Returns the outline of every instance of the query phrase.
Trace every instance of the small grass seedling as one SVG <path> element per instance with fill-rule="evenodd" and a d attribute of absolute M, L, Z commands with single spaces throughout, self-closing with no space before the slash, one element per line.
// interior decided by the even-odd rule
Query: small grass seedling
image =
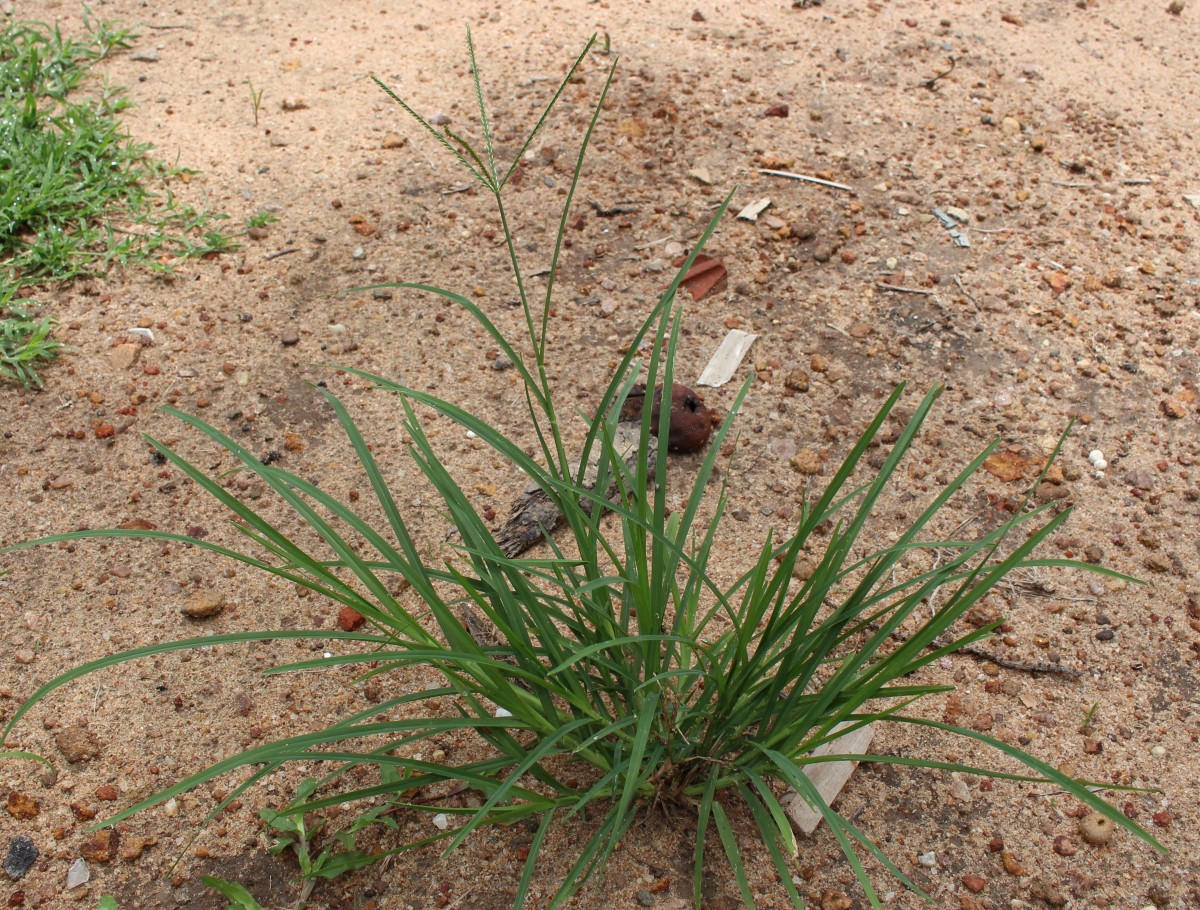
<path fill-rule="evenodd" d="M 259 123 L 259 112 L 262 104 L 264 93 L 264 89 L 255 90 L 252 81 L 248 79 L 247 81 L 251 106 L 254 120 L 254 126 L 257 127 Z"/>

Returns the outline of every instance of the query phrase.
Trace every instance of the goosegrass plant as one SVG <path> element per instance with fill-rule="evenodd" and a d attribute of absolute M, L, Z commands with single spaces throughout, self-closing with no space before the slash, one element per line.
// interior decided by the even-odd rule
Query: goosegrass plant
<path fill-rule="evenodd" d="M 119 120 L 130 103 L 123 90 L 91 77 L 93 67 L 118 49 L 127 48 L 138 36 L 131 30 L 92 17 L 85 6 L 81 36 L 66 37 L 57 25 L 13 20 L 0 28 L 0 221 L 0 297 L 16 298 L 34 284 L 55 284 L 134 265 L 169 273 L 176 261 L 234 248 L 236 244 L 213 226 L 223 215 L 183 203 L 172 192 L 171 181 L 189 179 L 191 172 L 154 159 L 151 144 L 132 141 Z M 37 386 L 36 364 L 52 358 L 61 345 L 46 344 L 53 324 L 49 319 L 30 320 L 9 305 L 0 322 L 6 352 L 20 362 L 20 369 L 5 369 L 0 376 Z"/>
<path fill-rule="evenodd" d="M 352 446 L 381 522 L 299 475 L 259 460 L 237 441 L 199 418 L 167 409 L 265 484 L 302 522 L 317 544 L 302 546 L 254 505 L 156 439 L 149 444 L 230 512 L 245 549 L 161 530 L 82 531 L 46 539 L 139 538 L 190 544 L 302 587 L 367 618 L 361 631 L 291 629 L 224 633 L 143 647 L 85 664 L 43 685 L 15 713 L 5 734 L 56 688 L 105 667 L 171 651 L 259 640 L 320 639 L 336 654 L 273 667 L 272 674 L 357 666 L 366 680 L 418 665 L 437 675 L 441 684 L 402 691 L 326 727 L 249 748 L 215 763 L 106 819 L 108 825 L 225 774 L 243 776 L 214 814 L 257 782 L 292 763 L 325 770 L 318 786 L 269 817 L 277 830 L 291 814 L 295 849 L 310 813 L 356 801 L 401 825 L 383 832 L 380 856 L 438 844 L 448 854 L 485 826 L 529 822 L 534 832 L 512 905 L 523 907 L 552 830 L 573 819 L 587 832 L 547 904 L 555 908 L 598 875 L 639 814 L 665 805 L 695 821 L 693 894 L 698 907 L 705 871 L 723 855 L 746 906 L 755 904 L 743 850 L 766 851 L 792 904 L 803 906 L 792 876 L 796 841 L 780 799 L 791 788 L 820 812 L 874 908 L 882 906 L 861 856 L 870 856 L 911 889 L 917 886 L 860 828 L 826 803 L 804 772 L 814 763 L 850 759 L 1053 784 L 1157 848 L 1159 843 L 1085 785 L 1000 739 L 908 712 L 916 700 L 951 689 L 912 677 L 924 667 L 993 632 L 995 624 L 958 635 L 954 623 L 1013 572 L 1032 567 L 1060 567 L 1115 574 L 1099 567 L 1035 556 L 1036 548 L 1066 520 L 1069 510 L 1025 501 L 1006 523 L 973 539 L 935 539 L 938 517 L 995 448 L 989 447 L 932 497 L 918 517 L 901 529 L 875 512 L 940 393 L 928 392 L 889 449 L 878 436 L 904 389 L 889 394 L 824 487 L 805 502 L 789 534 L 768 534 L 735 578 L 715 570 L 713 556 L 728 543 L 727 490 L 715 481 L 718 458 L 750 385 L 741 386 L 677 510 L 668 507 L 667 458 L 652 456 L 651 434 L 664 438 L 670 414 L 643 410 L 636 456 L 615 444 L 622 403 L 636 381 L 671 386 L 683 319 L 675 297 L 684 274 L 725 213 L 727 197 L 688 258 L 634 335 L 593 415 L 564 410 L 549 378 L 557 354 L 550 319 L 558 259 L 585 156 L 616 68 L 610 68 L 586 127 L 560 219 L 544 296 L 532 295 L 505 206 L 505 184 L 594 46 L 588 42 L 508 165 L 502 165 L 483 100 L 478 63 L 469 31 L 467 41 L 479 112 L 477 138 L 434 128 L 392 89 L 382 88 L 494 198 L 521 307 L 522 330 L 511 339 L 478 303 L 454 291 L 415 282 L 391 286 L 438 296 L 464 309 L 516 368 L 535 455 L 481 416 L 428 392 L 359 370 L 347 370 L 399 399 L 414 461 L 456 532 L 452 546 L 432 553 L 412 532 L 368 439 L 337 395 L 320 389 Z M 562 538 L 547 537 L 542 556 L 506 557 L 423 428 L 429 410 L 470 431 L 543 490 L 566 518 Z M 812 755 L 816 748 L 869 723 L 929 729 L 988 747 L 1018 768 L 975 767 L 918 755 Z M 438 759 L 431 739 L 464 736 L 479 746 Z M 577 420 L 585 431 L 581 454 L 568 450 L 568 429 Z M 869 528 L 893 531 L 892 544 L 872 550 Z M 816 568 L 801 582 L 794 572 L 802 555 L 812 552 Z M 864 456 L 878 445 L 885 457 L 874 471 Z M 376 784 L 345 775 L 378 768 Z M 494 637 L 472 634 L 479 621 L 495 629 Z M 448 825 L 413 825 L 438 813 Z M 450 794 L 474 792 L 474 806 Z"/>

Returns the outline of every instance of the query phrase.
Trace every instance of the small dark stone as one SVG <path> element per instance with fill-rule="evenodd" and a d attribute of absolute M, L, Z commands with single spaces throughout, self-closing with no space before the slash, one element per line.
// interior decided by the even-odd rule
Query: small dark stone
<path fill-rule="evenodd" d="M 639 904 L 644 907 L 651 907 L 654 902 L 654 897 L 647 889 L 642 889 L 637 892 L 636 897 Z"/>
<path fill-rule="evenodd" d="M 39 857 L 39 851 L 31 838 L 21 835 L 12 839 L 9 845 L 3 866 L 5 873 L 14 881 L 18 880 L 25 875 Z"/>
<path fill-rule="evenodd" d="M 1115 632 L 1109 628 L 1105 628 L 1096 633 L 1095 638 L 1100 641 L 1111 641 L 1115 636 Z"/>
<path fill-rule="evenodd" d="M 512 361 L 506 357 L 498 356 L 492 361 L 492 369 L 498 372 L 505 371 L 512 368 L 514 365 Z"/>
<path fill-rule="evenodd" d="M 299 343 L 300 338 L 298 332 L 294 329 L 288 329 L 283 332 L 280 338 L 280 341 L 283 346 L 293 346 Z"/>

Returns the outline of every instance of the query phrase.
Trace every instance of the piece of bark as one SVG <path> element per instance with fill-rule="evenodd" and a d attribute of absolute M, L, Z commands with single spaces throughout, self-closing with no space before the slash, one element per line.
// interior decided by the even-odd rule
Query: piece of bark
<path fill-rule="evenodd" d="M 564 522 L 564 518 L 551 498 L 532 480 L 514 504 L 509 519 L 494 536 L 502 552 L 510 558 L 515 557 L 532 547 Z M 636 469 L 641 423 L 622 423 L 617 424 L 613 442 L 616 450 L 632 471 Z M 597 441 L 591 454 L 583 482 L 589 489 L 594 486 L 598 478 L 601 441 Z M 649 440 L 648 465 L 652 473 L 656 462 L 657 440 L 652 436 Z M 611 498 L 617 491 L 616 478 L 611 478 L 606 498 Z M 581 505 L 590 512 L 593 500 L 581 498 Z"/>

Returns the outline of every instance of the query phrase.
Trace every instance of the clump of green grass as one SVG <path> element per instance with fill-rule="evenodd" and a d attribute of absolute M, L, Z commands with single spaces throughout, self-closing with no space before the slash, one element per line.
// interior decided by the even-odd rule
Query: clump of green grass
<path fill-rule="evenodd" d="M 34 311 L 36 302 L 26 299 L 13 299 L 15 288 L 0 288 L 0 378 L 21 383 L 26 387 L 41 387 L 41 381 L 35 369 L 36 362 L 52 359 L 64 344 L 53 337 L 55 321 L 52 317 L 37 315 Z"/>
<path fill-rule="evenodd" d="M 211 225 L 224 216 L 182 203 L 171 193 L 170 180 L 191 173 L 153 159 L 150 144 L 134 142 L 121 126 L 119 116 L 130 104 L 121 89 L 89 80 L 91 67 L 117 49 L 129 47 L 136 36 L 132 31 L 94 20 L 85 12 L 85 34 L 77 39 L 64 37 L 59 28 L 31 22 L 11 22 L 0 31 L 0 194 L 0 293 L 15 298 L 27 287 L 104 274 L 112 268 L 136 265 L 168 272 L 175 260 L 233 248 L 232 242 Z M 3 374 L 29 385 L 38 383 L 34 365 L 53 356 L 56 348 L 45 344 L 45 320 L 32 323 L 11 311 L 0 319 L 0 330 L 22 359 L 23 367 L 17 375 Z"/>
<path fill-rule="evenodd" d="M 392 286 L 435 294 L 467 311 L 520 375 L 536 456 L 471 411 L 421 390 L 352 370 L 401 400 L 412 456 L 458 534 L 450 557 L 432 558 L 411 532 L 365 434 L 336 395 L 321 389 L 352 447 L 383 523 L 377 527 L 314 482 L 262 461 L 221 430 L 195 417 L 168 409 L 267 485 L 320 542 L 307 547 L 171 448 L 151 438 L 153 448 L 228 510 L 249 545 L 243 551 L 161 530 L 83 531 L 28 544 L 106 537 L 183 541 L 298 585 L 361 613 L 371 626 L 361 631 L 291 630 L 228 633 L 144 647 L 85 664 L 43 685 L 17 710 L 4 735 L 55 688 L 108 666 L 170 651 L 256 640 L 307 638 L 358 644 L 359 650 L 274 667 L 271 674 L 359 666 L 364 680 L 417 664 L 440 675 L 441 685 L 404 691 L 321 729 L 265 743 L 217 762 L 106 819 L 109 825 L 229 772 L 254 769 L 214 812 L 289 762 L 324 768 L 320 797 L 311 789 L 267 818 L 312 874 L 321 856 L 357 866 L 364 858 L 352 839 L 316 854 L 306 816 L 329 806 L 368 801 L 350 835 L 380 818 L 378 798 L 386 799 L 389 845 L 374 858 L 440 843 L 450 852 L 484 826 L 531 822 L 535 831 L 512 905 L 523 907 L 548 836 L 557 824 L 582 816 L 591 828 L 548 904 L 556 907 L 598 875 L 639 814 L 667 803 L 695 822 L 693 897 L 699 907 L 705 866 L 723 854 L 747 907 L 755 903 L 739 844 L 739 825 L 756 833 L 793 905 L 802 906 L 793 878 L 795 840 L 780 798 L 791 788 L 821 812 L 873 907 L 882 906 L 858 854 L 867 853 L 913 890 L 917 886 L 885 856 L 871 835 L 827 805 L 804 772 L 810 764 L 847 758 L 1053 784 L 1160 850 L 1157 841 L 1084 785 L 1016 747 L 978 732 L 906 713 L 914 701 L 950 689 L 909 678 L 928 664 L 988 635 L 996 625 L 958 635 L 954 623 L 1010 573 L 1030 567 L 1067 567 L 1113 575 L 1100 567 L 1033 555 L 1070 513 L 1026 502 L 1005 524 L 974 539 L 934 539 L 939 514 L 995 449 L 990 446 L 931 498 L 915 521 L 902 528 L 876 510 L 941 391 L 927 393 L 874 472 L 864 460 L 904 390 L 888 395 L 821 493 L 804 504 L 793 532 L 780 540 L 769 534 L 734 578 L 714 570 L 711 560 L 726 535 L 724 487 L 709 491 L 723 442 L 751 385 L 743 384 L 698 469 L 682 510 L 667 509 L 666 457 L 651 460 L 652 411 L 642 416 L 638 453 L 630 462 L 615 443 L 622 404 L 636 381 L 671 386 L 682 323 L 675 291 L 725 211 L 729 198 L 633 337 L 593 416 L 561 410 L 546 369 L 556 355 L 549 322 L 558 258 L 584 158 L 614 71 L 609 74 L 583 138 L 563 209 L 544 299 L 531 297 L 505 208 L 504 185 L 593 44 L 589 41 L 507 167 L 498 164 L 472 42 L 468 33 L 482 144 L 448 130 L 438 132 L 390 89 L 384 89 L 453 155 L 495 201 L 522 309 L 524 333 L 510 339 L 475 301 L 451 290 L 411 282 Z M 537 484 L 564 514 L 567 531 L 542 558 L 507 558 L 426 434 L 418 410 L 430 409 L 471 432 Z M 982 744 L 1027 772 L 896 755 L 812 755 L 816 748 L 868 723 L 923 727 Z M 448 734 L 473 739 L 479 748 L 457 750 L 463 760 L 431 758 L 430 739 Z M 581 455 L 567 451 L 565 421 L 583 418 L 587 429 Z M 377 784 L 348 786 L 343 775 L 362 766 L 378 769 Z M 867 529 L 883 522 L 895 536 L 889 547 L 871 549 Z M 495 627 L 498 645 L 477 640 L 466 612 Z M 817 567 L 803 583 L 792 576 L 801 554 L 812 550 Z M 437 814 L 446 830 L 413 827 L 412 820 Z M 477 793 L 474 808 L 436 793 Z M 412 594 L 395 595 L 397 578 Z"/>

